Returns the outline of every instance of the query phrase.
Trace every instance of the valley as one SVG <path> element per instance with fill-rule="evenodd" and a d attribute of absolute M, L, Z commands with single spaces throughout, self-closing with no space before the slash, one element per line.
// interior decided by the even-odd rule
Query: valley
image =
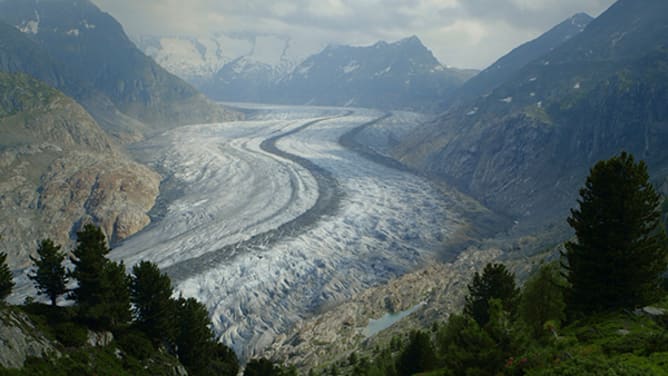
<path fill-rule="evenodd" d="M 451 236 L 466 225 L 455 200 L 443 195 L 429 182 L 410 173 L 375 163 L 339 145 L 339 138 L 358 127 L 380 119 L 374 126 L 387 132 L 393 127 L 414 127 L 412 123 L 398 123 L 380 111 L 306 107 L 255 107 L 243 122 L 187 126 L 174 129 L 132 147 L 137 158 L 165 176 L 151 226 L 114 248 L 111 259 L 122 260 L 129 266 L 141 260 L 154 261 L 170 275 L 178 292 L 188 297 L 196 297 L 207 305 L 218 335 L 243 358 L 261 353 L 274 339 L 297 323 L 366 289 L 444 257 L 443 250 Z M 274 139 L 275 148 L 261 146 Z M 320 202 L 324 193 L 327 202 Z"/>

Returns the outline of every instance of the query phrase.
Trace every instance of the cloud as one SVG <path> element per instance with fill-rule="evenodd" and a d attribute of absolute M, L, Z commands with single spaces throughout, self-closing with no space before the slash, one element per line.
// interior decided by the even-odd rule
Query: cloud
<path fill-rule="evenodd" d="M 443 63 L 454 66 L 482 68 L 521 43 L 535 37 L 574 13 L 585 12 L 595 16 L 612 4 L 613 0 L 309 0 L 146 0 L 91 0 L 117 18 L 131 35 L 168 35 L 205 36 L 220 32 L 247 35 L 277 35 L 291 39 L 310 53 L 330 43 L 362 45 L 381 40 L 392 41 L 417 34 Z"/>

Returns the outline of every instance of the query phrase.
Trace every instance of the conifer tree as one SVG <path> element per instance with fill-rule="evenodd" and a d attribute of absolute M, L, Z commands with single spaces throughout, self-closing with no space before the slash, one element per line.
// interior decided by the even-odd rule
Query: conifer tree
<path fill-rule="evenodd" d="M 632 155 L 623 152 L 618 156 L 597 163 L 591 170 L 584 187 L 580 190 L 579 207 L 572 210 L 567 222 L 575 229 L 576 240 L 566 243 L 565 261 L 566 275 L 569 286 L 567 297 L 569 309 L 576 311 L 589 312 L 624 307 L 630 308 L 650 303 L 660 295 L 661 274 L 666 270 L 668 255 L 668 242 L 660 217 L 661 198 L 650 183 L 646 165 L 641 161 L 636 163 Z"/>
<path fill-rule="evenodd" d="M 464 312 L 472 317 L 481 327 L 486 325 L 489 320 L 489 299 L 500 299 L 504 309 L 510 313 L 514 313 L 518 290 L 515 283 L 514 275 L 508 271 L 503 264 L 494 264 L 490 263 L 485 266 L 482 276 L 476 271 L 471 284 L 468 286 L 469 294 L 466 298 L 466 302 Z"/>
<path fill-rule="evenodd" d="M 134 307 L 134 316 L 139 327 L 155 342 L 170 342 L 174 340 L 176 330 L 175 319 L 175 302 L 171 297 L 173 292 L 170 279 L 167 275 L 161 273 L 156 264 L 147 261 L 143 261 L 133 267 L 133 273 L 130 286 L 131 296 L 131 301 Z"/>
<path fill-rule="evenodd" d="M 56 306 L 57 298 L 67 292 L 66 286 L 68 281 L 66 269 L 63 263 L 65 259 L 65 254 L 60 251 L 61 247 L 59 245 L 55 245 L 51 239 L 43 239 L 37 250 L 38 259 L 30 256 L 35 268 L 33 272 L 28 277 L 35 282 L 35 286 L 40 294 L 45 295 L 50 299 L 52 306 Z"/>
<path fill-rule="evenodd" d="M 105 237 L 100 228 L 87 223 L 82 231 L 78 232 L 78 243 L 71 260 L 75 267 L 70 276 L 78 281 L 78 285 L 72 292 L 71 296 L 78 304 L 81 317 L 90 322 L 110 329 L 118 325 L 129 321 L 130 315 L 129 288 L 129 280 L 125 273 L 123 264 L 113 263 L 105 257 L 110 251 Z"/>
<path fill-rule="evenodd" d="M 11 293 L 13 288 L 16 285 L 13 281 L 13 275 L 6 262 L 7 254 L 3 252 L 0 252 L 0 302 L 4 301 Z"/>
<path fill-rule="evenodd" d="M 179 298 L 177 308 L 177 317 L 179 328 L 176 338 L 177 352 L 180 360 L 190 373 L 199 374 L 204 370 L 212 352 L 213 334 L 209 326 L 210 322 L 208 316 L 208 312 L 205 306 L 193 298 Z"/>

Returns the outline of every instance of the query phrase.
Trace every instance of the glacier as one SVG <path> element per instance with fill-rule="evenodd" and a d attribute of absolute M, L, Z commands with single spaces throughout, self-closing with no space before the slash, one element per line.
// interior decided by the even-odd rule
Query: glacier
<path fill-rule="evenodd" d="M 450 201 L 428 181 L 405 170 L 381 164 L 341 145 L 341 137 L 365 125 L 364 140 L 374 139 L 373 132 L 378 132 L 377 143 L 415 128 L 420 117 L 362 109 L 309 107 L 247 106 L 248 119 L 238 122 L 184 126 L 162 133 L 133 146 L 131 150 L 138 159 L 159 171 L 164 178 L 158 203 L 152 213 L 153 224 L 116 247 L 109 256 L 115 260 L 123 260 L 129 268 L 141 259 L 155 262 L 172 277 L 176 293 L 203 301 L 211 316 L 215 333 L 243 359 L 260 354 L 275 338 L 301 321 L 338 304 L 366 289 L 440 259 L 447 238 L 466 224 Z M 318 203 L 324 190 L 332 198 L 321 207 Z"/>

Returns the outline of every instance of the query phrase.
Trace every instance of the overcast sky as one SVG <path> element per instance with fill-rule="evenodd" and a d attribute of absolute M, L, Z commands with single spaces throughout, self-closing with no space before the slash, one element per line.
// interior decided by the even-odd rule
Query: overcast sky
<path fill-rule="evenodd" d="M 484 68 L 514 47 L 539 35 L 554 25 L 576 13 L 583 11 L 595 17 L 612 4 L 613 0 L 337 0 L 93 0 L 98 6 L 118 19 L 130 35 L 164 35 L 205 36 L 219 32 L 247 35 L 269 34 L 289 37 L 295 45 L 310 53 L 315 52 L 330 43 L 358 45 L 368 45 L 380 40 L 393 41 L 416 34 L 443 64 L 465 68 Z"/>

